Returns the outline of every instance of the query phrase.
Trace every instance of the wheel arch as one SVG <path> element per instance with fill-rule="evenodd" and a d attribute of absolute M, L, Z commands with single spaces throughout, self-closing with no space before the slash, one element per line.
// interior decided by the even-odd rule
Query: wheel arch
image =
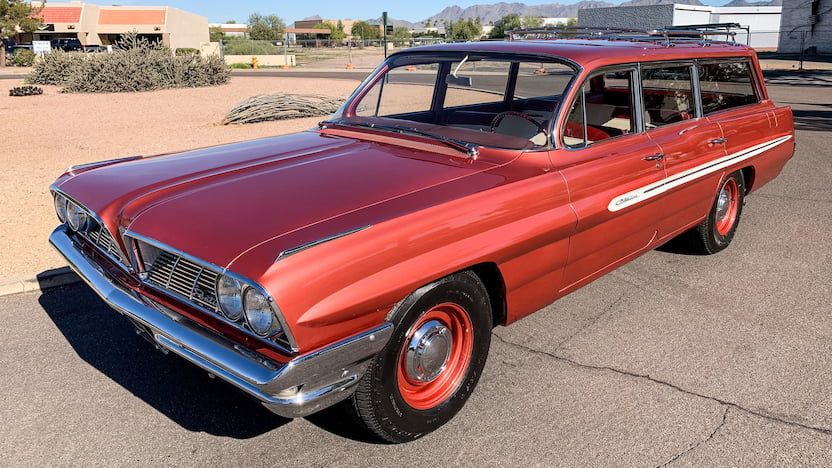
<path fill-rule="evenodd" d="M 501 325 L 505 325 L 507 318 L 506 285 L 502 274 L 497 264 L 492 262 L 486 262 L 473 265 L 465 269 L 471 271 L 478 276 L 486 288 L 492 309 L 492 322 L 494 326 Z"/>

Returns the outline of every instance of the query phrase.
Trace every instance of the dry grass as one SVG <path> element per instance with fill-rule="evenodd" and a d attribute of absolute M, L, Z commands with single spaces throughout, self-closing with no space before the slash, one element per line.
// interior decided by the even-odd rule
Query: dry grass
<path fill-rule="evenodd" d="M 0 172 L 0 185 L 4 192 L 0 206 L 0 284 L 63 265 L 63 261 L 48 245 L 48 235 L 57 223 L 48 190 L 50 183 L 70 165 L 136 154 L 157 154 L 300 131 L 313 127 L 320 118 L 303 119 L 238 126 L 221 126 L 220 121 L 233 106 L 250 96 L 267 93 L 322 93 L 344 99 L 355 86 L 355 82 L 331 80 L 326 81 L 303 78 L 268 78 L 234 77 L 230 84 L 219 87 L 101 95 L 60 94 L 55 87 L 44 87 L 44 95 L 31 97 L 8 97 L 9 88 L 21 85 L 19 80 L 0 80 L 0 115 L 4 115 L 1 153 L 4 170 Z"/>

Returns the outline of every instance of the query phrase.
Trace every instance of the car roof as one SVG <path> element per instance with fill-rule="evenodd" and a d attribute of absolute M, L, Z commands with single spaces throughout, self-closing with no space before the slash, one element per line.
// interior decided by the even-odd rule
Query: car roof
<path fill-rule="evenodd" d="M 754 51 L 749 47 L 734 43 L 711 41 L 702 42 L 696 41 L 672 41 L 668 44 L 662 41 L 591 39 L 542 39 L 537 40 L 503 41 L 486 41 L 420 46 L 403 52 L 416 50 L 421 51 L 437 51 L 510 53 L 548 56 L 566 59 L 586 69 L 592 69 L 601 66 L 622 63 L 642 62 L 662 60 L 680 60 L 696 58 L 745 57 L 754 55 Z"/>

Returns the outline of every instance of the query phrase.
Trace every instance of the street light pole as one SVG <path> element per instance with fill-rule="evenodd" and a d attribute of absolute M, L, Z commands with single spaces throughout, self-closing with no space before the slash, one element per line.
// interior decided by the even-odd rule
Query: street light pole
<path fill-rule="evenodd" d="M 385 10 L 382 14 L 383 32 L 383 42 L 384 56 L 386 60 L 388 54 L 387 33 L 388 14 Z"/>

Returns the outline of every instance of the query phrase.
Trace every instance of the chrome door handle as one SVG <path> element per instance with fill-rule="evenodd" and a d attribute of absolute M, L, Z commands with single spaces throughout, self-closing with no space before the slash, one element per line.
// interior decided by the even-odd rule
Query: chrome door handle
<path fill-rule="evenodd" d="M 715 145 L 721 145 L 727 143 L 727 138 L 721 137 L 722 138 L 717 138 L 709 140 L 709 143 Z"/>
<path fill-rule="evenodd" d="M 665 154 L 663 153 L 658 153 L 642 158 L 645 161 L 657 161 L 661 160 L 665 158 Z"/>

